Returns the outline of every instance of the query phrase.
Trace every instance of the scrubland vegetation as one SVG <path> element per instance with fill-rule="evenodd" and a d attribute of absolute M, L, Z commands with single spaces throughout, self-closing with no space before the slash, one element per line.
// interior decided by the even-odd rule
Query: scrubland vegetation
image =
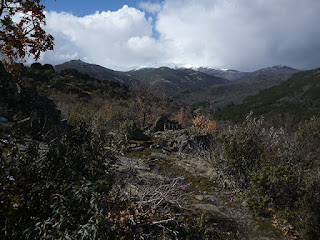
<path fill-rule="evenodd" d="M 108 78 L 99 80 L 73 69 L 64 69 L 57 73 L 52 65 L 35 63 L 28 67 L 18 62 L 28 56 L 38 60 L 41 52 L 53 49 L 54 38 L 43 29 L 45 22 L 44 5 L 38 0 L 7 0 L 0 2 L 1 41 L 0 46 L 1 59 L 0 70 L 0 238 L 6 240 L 33 239 L 73 239 L 258 239 L 320 239 L 320 76 L 320 69 L 278 77 L 277 72 L 291 74 L 298 71 L 285 67 L 268 68 L 252 73 L 223 72 L 229 75 L 240 74 L 238 79 L 251 78 L 249 82 L 234 85 L 230 83 L 206 89 L 197 89 L 200 85 L 221 84 L 229 81 L 191 70 L 162 68 L 121 73 L 77 61 L 72 61 L 66 64 L 78 64 L 82 70 L 88 69 L 96 76 Z M 178 91 L 183 91 L 179 97 L 190 106 L 183 106 L 167 98 L 165 94 L 175 95 Z M 220 92 L 230 90 L 234 100 Z M 252 96 L 261 90 L 272 86 L 256 95 Z M 246 93 L 241 90 L 250 86 Z M 195 100 L 187 98 L 193 95 Z"/>
<path fill-rule="evenodd" d="M 215 210 L 190 209 L 190 191 L 201 191 L 203 197 L 215 189 L 232 192 L 232 203 L 249 210 L 257 222 L 267 222 L 274 230 L 277 237 L 285 239 L 319 239 L 320 225 L 320 164 L 319 159 L 320 117 L 316 116 L 300 121 L 289 130 L 273 126 L 271 121 L 249 114 L 244 121 L 237 124 L 230 124 L 213 120 L 210 114 L 200 110 L 193 112 L 165 98 L 160 98 L 135 87 L 129 88 L 118 83 L 97 80 L 73 70 L 67 70 L 58 74 L 49 66 L 36 64 L 23 70 L 20 98 L 14 97 L 15 85 L 10 83 L 10 77 L 2 69 L 1 86 L 1 115 L 9 119 L 9 123 L 1 123 L 1 142 L 0 215 L 2 239 L 238 239 L 255 238 L 248 230 L 241 230 L 241 224 L 230 216 L 222 218 Z M 195 166 L 203 162 L 215 170 L 211 175 L 197 175 L 177 162 L 193 158 Z M 27 106 L 40 99 L 47 95 L 55 104 L 40 103 L 31 108 Z M 169 118 L 164 118 L 161 133 L 154 131 L 160 116 L 166 114 Z"/>

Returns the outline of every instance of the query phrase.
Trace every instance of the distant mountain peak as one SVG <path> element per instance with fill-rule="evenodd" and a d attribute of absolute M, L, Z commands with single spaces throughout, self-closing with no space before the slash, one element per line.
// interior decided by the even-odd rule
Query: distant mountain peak
<path fill-rule="evenodd" d="M 54 66 L 55 70 L 58 72 L 60 72 L 67 69 L 74 69 L 80 72 L 81 73 L 87 74 L 91 77 L 102 80 L 109 80 L 123 83 L 127 85 L 131 85 L 134 80 L 129 76 L 128 75 L 121 72 L 115 71 L 96 64 L 93 64 L 87 63 L 81 60 L 71 60 L 69 61 L 59 65 Z"/>
<path fill-rule="evenodd" d="M 261 69 L 254 72 L 254 73 L 259 74 L 275 75 L 284 74 L 291 74 L 301 71 L 284 65 L 275 65 L 277 66 L 272 66 L 264 68 Z"/>

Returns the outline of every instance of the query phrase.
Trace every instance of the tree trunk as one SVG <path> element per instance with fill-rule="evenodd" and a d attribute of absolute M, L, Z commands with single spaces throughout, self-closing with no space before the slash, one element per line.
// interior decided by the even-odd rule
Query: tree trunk
<path fill-rule="evenodd" d="M 2 14 L 4 9 L 5 1 L 6 0 L 0 0 L 0 18 Z"/>

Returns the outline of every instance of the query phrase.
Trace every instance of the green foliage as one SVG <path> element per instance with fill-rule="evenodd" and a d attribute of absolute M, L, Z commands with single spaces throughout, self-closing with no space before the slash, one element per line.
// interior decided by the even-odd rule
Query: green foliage
<path fill-rule="evenodd" d="M 296 132 L 297 146 L 300 150 L 299 153 L 303 159 L 303 163 L 308 165 L 311 169 L 316 169 L 320 167 L 320 157 L 319 159 L 320 151 L 319 145 L 320 141 L 320 117 L 315 117 L 310 120 L 300 124 L 299 127 L 298 131 Z"/>
<path fill-rule="evenodd" d="M 179 232 L 179 236 L 181 239 L 194 240 L 203 240 L 224 239 L 234 239 L 236 238 L 235 234 L 230 235 L 232 234 L 231 233 L 226 231 L 222 231 L 217 228 L 213 227 L 211 227 L 212 219 L 206 214 L 201 214 L 200 216 L 194 217 L 190 217 L 185 220 L 181 227 L 182 227 Z"/>
<path fill-rule="evenodd" d="M 112 178 L 111 165 L 114 161 L 112 155 L 103 148 L 105 143 L 100 136 L 87 131 L 85 126 L 79 126 L 69 134 L 58 139 L 51 143 L 48 150 L 44 153 L 36 142 L 26 143 L 19 145 L 12 142 L 11 149 L 1 156 L 1 180 L 0 184 L 1 190 L 1 202 L 0 217 L 4 227 L 1 231 L 1 235 L 6 239 L 86 239 L 104 238 L 109 230 L 105 226 L 107 212 L 106 203 L 107 196 L 112 184 Z M 24 144 L 28 147 L 22 152 Z"/>
<path fill-rule="evenodd" d="M 295 134 L 289 134 L 280 129 L 280 130 L 264 127 L 262 119 L 257 120 L 252 115 L 247 116 L 247 120 L 238 126 L 234 126 L 223 132 L 218 136 L 217 143 L 215 147 L 217 167 L 221 175 L 231 183 L 231 187 L 241 191 L 246 199 L 247 205 L 250 208 L 258 215 L 262 215 L 271 217 L 275 214 L 284 217 L 297 227 L 306 239 L 319 239 L 320 220 L 320 176 L 319 171 L 320 167 L 319 160 L 319 144 L 320 122 L 319 118 L 315 118 L 300 124 L 299 128 Z"/>
<path fill-rule="evenodd" d="M 70 110 L 67 117 L 68 123 L 74 126 L 78 126 L 80 124 L 85 122 L 88 126 L 92 121 L 93 119 L 95 114 L 94 109 L 90 108 L 87 106 L 83 104 L 79 103 L 75 103 Z"/>
<path fill-rule="evenodd" d="M 265 132 L 262 126 L 262 119 L 258 120 L 249 115 L 246 122 L 239 126 L 230 127 L 227 131 L 222 133 L 218 138 L 223 153 L 218 158 L 218 166 L 222 172 L 234 181 L 239 188 L 247 188 L 249 183 L 249 179 L 252 172 L 261 167 L 266 139 L 264 139 Z"/>
<path fill-rule="evenodd" d="M 297 143 L 297 147 L 299 151 L 302 166 L 305 172 L 304 183 L 305 187 L 305 191 L 301 198 L 300 203 L 301 212 L 300 216 L 302 220 L 300 224 L 302 230 L 307 239 L 319 239 L 320 227 L 320 156 L 319 158 L 320 151 L 319 147 L 320 135 L 320 117 L 314 118 L 301 124 L 296 134 Z"/>
<path fill-rule="evenodd" d="M 250 185 L 248 193 L 248 206 L 257 212 L 263 213 L 266 207 L 275 207 L 279 210 L 283 210 L 287 208 L 291 209 L 291 210 L 295 208 L 296 203 L 301 195 L 301 190 L 298 186 L 302 185 L 298 172 L 294 166 L 270 166 L 268 165 L 263 167 L 260 171 L 254 172 L 250 178 Z"/>
<path fill-rule="evenodd" d="M 312 177 L 305 179 L 307 187 L 306 186 L 306 191 L 300 203 L 301 205 L 301 211 L 300 215 L 301 219 L 300 225 L 302 232 L 306 237 L 306 239 L 320 239 L 320 179 L 318 175 L 318 178 Z"/>

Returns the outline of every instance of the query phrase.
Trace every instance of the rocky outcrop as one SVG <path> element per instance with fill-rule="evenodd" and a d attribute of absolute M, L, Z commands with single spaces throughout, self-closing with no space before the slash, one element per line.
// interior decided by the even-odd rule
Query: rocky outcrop
<path fill-rule="evenodd" d="M 155 122 L 153 128 L 152 127 L 153 132 L 163 131 L 168 130 L 178 130 L 182 129 L 182 127 L 177 121 L 173 120 L 169 120 L 167 115 L 161 115 Z"/>
<path fill-rule="evenodd" d="M 21 87 L 19 90 L 17 85 L 13 81 L 10 75 L 7 73 L 2 64 L 0 64 L 0 115 L 7 120 L 12 128 L 11 130 L 16 130 L 23 135 L 27 134 L 34 137 L 36 136 L 40 138 L 51 134 L 57 126 L 61 124 L 61 115 L 60 111 L 56 109 L 54 102 L 45 97 L 39 95 L 35 89 Z M 33 66 L 37 69 L 41 64 Z"/>
<path fill-rule="evenodd" d="M 180 143 L 180 147 L 179 151 L 185 151 L 194 153 L 197 152 L 204 150 L 209 150 L 213 143 L 213 136 L 209 134 L 205 135 L 197 135 L 190 139 L 185 140 L 187 141 L 183 141 Z"/>
<path fill-rule="evenodd" d="M 121 127 L 121 130 L 120 130 L 124 136 L 125 136 L 127 140 L 140 141 L 145 141 L 149 140 L 149 137 L 146 135 L 144 133 L 141 129 L 138 128 L 134 122 L 124 122 Z"/>

